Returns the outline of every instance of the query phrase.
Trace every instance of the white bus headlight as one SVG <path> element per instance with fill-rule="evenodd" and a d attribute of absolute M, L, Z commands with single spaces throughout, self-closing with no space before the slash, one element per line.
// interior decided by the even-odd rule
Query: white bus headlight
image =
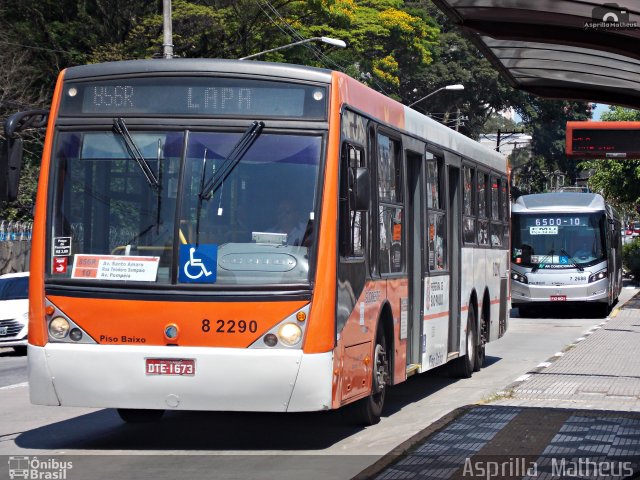
<path fill-rule="evenodd" d="M 297 325 L 292 323 L 285 323 L 279 328 L 278 333 L 279 341 L 288 346 L 292 346 L 298 343 L 302 336 L 302 332 L 301 328 Z"/>
<path fill-rule="evenodd" d="M 70 329 L 70 324 L 65 318 L 61 317 L 55 317 L 50 321 L 48 329 L 50 334 L 53 338 L 57 339 L 61 339 L 65 338 L 68 334 Z"/>
<path fill-rule="evenodd" d="M 589 276 L 589 278 L 588 282 L 591 283 L 607 278 L 607 269 L 605 269 L 600 271 Z"/>
<path fill-rule="evenodd" d="M 512 270 L 511 273 L 511 279 L 524 284 L 528 284 L 528 281 L 526 276 L 518 273 Z"/>

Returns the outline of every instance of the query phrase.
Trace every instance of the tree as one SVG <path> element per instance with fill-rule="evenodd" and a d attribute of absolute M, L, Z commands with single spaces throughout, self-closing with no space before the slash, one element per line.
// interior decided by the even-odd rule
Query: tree
<path fill-rule="evenodd" d="M 5 47 L 0 50 L 0 105 L 0 118 L 4 118 L 17 111 L 31 109 L 45 108 L 48 100 L 43 88 L 39 83 L 37 70 L 30 61 L 29 52 L 22 48 L 9 36 L 7 32 L 0 29 L 0 43 Z M 24 145 L 24 159 L 23 174 L 17 201 L 1 213 L 0 217 L 5 220 L 21 220 L 31 218 L 33 204 L 35 200 L 36 185 L 42 147 L 43 136 L 42 132 L 31 131 L 23 135 Z M 4 147 L 4 129 L 0 129 L 0 147 Z"/>
<path fill-rule="evenodd" d="M 619 106 L 615 106 L 611 105 L 608 112 L 603 112 L 601 116 L 601 121 L 640 121 L 640 110 L 631 109 Z"/>
<path fill-rule="evenodd" d="M 521 104 L 517 106 L 516 110 L 521 117 L 526 130 L 532 135 L 532 156 L 541 172 L 551 172 L 559 170 L 567 174 L 569 178 L 576 179 L 579 169 L 577 163 L 567 158 L 565 153 L 566 137 L 566 122 L 588 120 L 591 116 L 591 104 L 586 102 L 553 100 L 526 95 Z M 545 182 L 539 182 L 534 191 L 543 191 Z"/>
<path fill-rule="evenodd" d="M 370 0 L 356 3 L 352 0 L 310 0 L 305 2 L 286 0 L 267 2 L 263 0 L 213 0 L 197 3 L 186 0 L 174 0 L 172 12 L 175 54 L 187 57 L 238 58 L 310 37 L 323 36 L 339 38 L 347 42 L 348 50 L 326 52 L 322 46 L 310 44 L 265 54 L 260 60 L 305 64 L 342 70 L 387 93 L 397 94 L 401 73 L 417 64 L 428 64 L 431 60 L 431 51 L 437 39 L 437 28 L 425 19 L 406 11 L 403 0 Z M 120 42 L 100 46 L 92 54 L 91 61 L 122 58 L 148 58 L 160 52 L 162 40 L 162 14 L 158 11 L 147 14 Z"/>
<path fill-rule="evenodd" d="M 459 32 L 458 28 L 429 0 L 407 2 L 407 9 L 414 14 L 422 16 L 439 28 L 441 32 L 433 51 L 433 61 L 427 65 L 415 65 L 409 70 L 403 71 L 399 94 L 408 104 L 441 87 L 452 84 L 463 84 L 466 88 L 462 91 L 442 91 L 413 107 L 428 114 L 450 126 L 460 125 L 460 132 L 477 139 L 481 133 L 486 132 L 483 127 L 489 118 L 498 112 L 520 103 L 522 94 L 510 87 L 477 48 Z M 459 116 L 463 116 L 464 120 L 459 123 Z"/>

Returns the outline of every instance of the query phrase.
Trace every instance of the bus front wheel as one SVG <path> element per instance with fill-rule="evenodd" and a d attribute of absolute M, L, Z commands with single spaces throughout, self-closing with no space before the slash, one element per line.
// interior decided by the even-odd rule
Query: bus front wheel
<path fill-rule="evenodd" d="M 376 337 L 376 342 L 373 354 L 374 356 L 373 360 L 371 392 L 369 396 L 354 403 L 347 408 L 348 415 L 356 424 L 363 425 L 373 425 L 379 422 L 383 410 L 386 393 L 390 379 L 390 366 L 386 339 L 381 327 L 379 327 Z"/>
<path fill-rule="evenodd" d="M 123 421 L 127 423 L 148 423 L 160 420 L 164 413 L 164 410 L 133 409 L 127 409 L 119 408 L 117 410 L 118 414 Z"/>

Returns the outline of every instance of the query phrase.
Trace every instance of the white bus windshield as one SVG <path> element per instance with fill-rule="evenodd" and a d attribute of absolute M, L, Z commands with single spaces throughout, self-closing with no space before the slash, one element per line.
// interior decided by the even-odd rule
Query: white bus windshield
<path fill-rule="evenodd" d="M 512 262 L 518 265 L 540 269 L 556 269 L 582 267 L 597 263 L 605 259 L 606 245 L 606 225 L 604 213 L 600 212 L 590 213 L 555 213 L 551 212 L 540 214 L 512 214 Z"/>

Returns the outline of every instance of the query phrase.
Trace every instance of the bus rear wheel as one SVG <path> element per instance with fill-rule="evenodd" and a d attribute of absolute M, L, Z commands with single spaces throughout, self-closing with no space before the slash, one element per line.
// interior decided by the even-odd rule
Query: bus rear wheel
<path fill-rule="evenodd" d="M 158 421 L 164 415 L 164 410 L 138 409 L 129 409 L 119 408 L 117 410 L 118 414 L 123 421 L 127 423 L 148 423 Z"/>
<path fill-rule="evenodd" d="M 484 364 L 486 356 L 486 345 L 488 338 L 488 328 L 486 319 L 483 313 L 480 323 L 479 335 L 475 361 L 474 364 L 474 372 L 480 371 Z"/>
<path fill-rule="evenodd" d="M 374 352 L 372 375 L 371 394 L 367 397 L 356 402 L 348 410 L 348 414 L 353 422 L 360 425 L 372 425 L 377 424 L 380 420 L 384 406 L 390 375 L 389 358 L 386 339 L 382 329 L 378 328 Z"/>
<path fill-rule="evenodd" d="M 453 361 L 451 368 L 451 375 L 458 378 L 470 378 L 475 370 L 478 359 L 478 345 L 475 324 L 475 310 L 471 306 L 468 311 L 468 316 L 466 332 L 466 347 L 467 351 L 465 355 Z"/>

